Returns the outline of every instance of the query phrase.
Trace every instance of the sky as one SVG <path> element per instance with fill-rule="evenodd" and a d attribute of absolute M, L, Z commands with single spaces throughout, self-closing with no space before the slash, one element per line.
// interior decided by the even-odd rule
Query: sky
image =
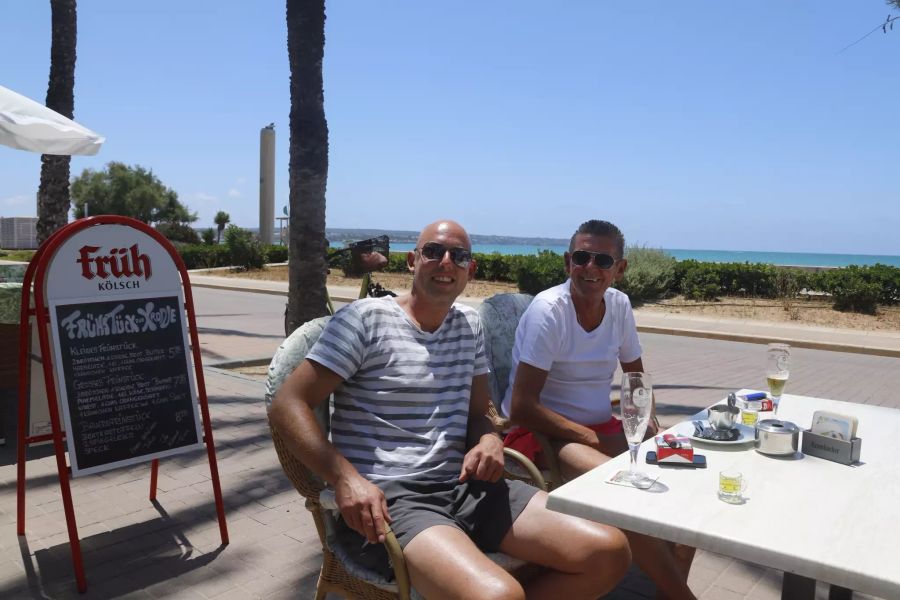
<path fill-rule="evenodd" d="M 600 0 L 541 1 L 343 0 L 326 3 L 325 105 L 330 133 L 326 226 L 416 230 L 438 218 L 455 218 L 472 233 L 567 238 L 582 221 L 595 217 L 619 224 L 629 242 L 668 248 L 876 254 L 900 255 L 900 120 L 897 109 L 900 92 L 900 24 L 885 35 L 880 30 L 847 48 L 885 20 L 891 9 L 881 0 L 761 0 L 749 3 Z M 289 79 L 284 0 L 156 0 L 152 2 L 79 1 L 74 119 L 108 138 L 97 157 L 72 157 L 72 176 L 118 161 L 151 169 L 200 218 L 194 226 L 212 226 L 215 212 L 225 210 L 236 224 L 251 228 L 259 225 L 259 129 L 274 121 L 276 132 L 276 216 L 288 205 Z M 47 0 L 0 0 L 5 28 L 0 40 L 0 84 L 43 103 L 49 74 L 50 10 Z M 34 216 L 41 157 L 0 145 L 0 216 Z"/>

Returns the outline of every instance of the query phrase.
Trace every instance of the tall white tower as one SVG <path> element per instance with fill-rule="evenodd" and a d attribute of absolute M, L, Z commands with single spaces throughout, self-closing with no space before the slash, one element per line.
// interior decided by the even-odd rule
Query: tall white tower
<path fill-rule="evenodd" d="M 259 208 L 259 238 L 264 245 L 273 244 L 274 232 L 274 222 L 275 156 L 275 135 L 274 122 L 260 130 L 260 185 Z"/>

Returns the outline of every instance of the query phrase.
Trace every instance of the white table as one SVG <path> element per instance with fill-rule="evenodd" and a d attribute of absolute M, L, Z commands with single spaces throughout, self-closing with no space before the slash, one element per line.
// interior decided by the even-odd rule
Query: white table
<path fill-rule="evenodd" d="M 755 451 L 752 446 L 695 445 L 696 451 L 707 457 L 707 469 L 667 468 L 644 464 L 645 453 L 654 448 L 652 439 L 642 445 L 639 456 L 643 471 L 660 479 L 652 492 L 604 483 L 610 473 L 628 468 L 628 454 L 622 455 L 551 492 L 547 504 L 550 509 L 631 530 L 885 598 L 900 598 L 900 410 L 785 394 L 777 418 L 795 423 L 802 429 L 809 428 L 813 411 L 821 409 L 859 417 L 858 437 L 862 439 L 860 464 L 848 466 L 811 456 L 789 459 L 768 457 Z M 725 503 L 717 499 L 718 472 L 727 468 L 739 469 L 748 481 L 747 502 L 738 506 Z M 773 418 L 770 413 L 760 413 L 760 419 Z"/>

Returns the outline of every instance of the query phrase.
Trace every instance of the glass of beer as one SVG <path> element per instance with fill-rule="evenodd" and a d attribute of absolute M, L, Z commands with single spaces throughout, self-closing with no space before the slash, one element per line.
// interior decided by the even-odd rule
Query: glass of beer
<path fill-rule="evenodd" d="M 622 423 L 630 454 L 630 465 L 627 479 L 636 487 L 643 488 L 648 481 L 651 486 L 653 482 L 644 474 L 637 470 L 637 461 L 638 451 L 643 439 L 651 417 L 652 409 L 652 379 L 649 374 L 640 372 L 628 372 L 623 374 L 621 388 L 621 400 L 620 404 Z"/>
<path fill-rule="evenodd" d="M 767 358 L 766 377 L 770 395 L 772 399 L 773 409 L 777 415 L 778 408 L 784 388 L 789 377 L 791 360 L 790 347 L 786 344 L 776 343 L 768 344 L 767 351 Z"/>

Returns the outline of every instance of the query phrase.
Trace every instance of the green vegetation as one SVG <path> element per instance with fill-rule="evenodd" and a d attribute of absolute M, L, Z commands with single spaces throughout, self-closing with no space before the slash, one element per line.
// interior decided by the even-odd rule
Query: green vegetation
<path fill-rule="evenodd" d="M 222 233 L 226 226 L 230 221 L 230 215 L 223 211 L 218 211 L 214 218 L 214 223 L 217 228 L 216 243 L 220 243 Z"/>
<path fill-rule="evenodd" d="M 831 296 L 836 310 L 874 314 L 877 305 L 894 305 L 900 302 L 900 268 L 881 264 L 869 266 L 850 266 L 816 273 L 800 269 L 783 268 L 761 263 L 709 263 L 687 260 L 676 262 L 675 277 L 672 292 L 683 294 L 686 298 L 698 300 L 714 300 L 721 296 L 737 296 L 790 299 L 802 290 L 824 292 Z"/>
<path fill-rule="evenodd" d="M 636 304 L 680 294 L 692 300 L 711 301 L 730 296 L 763 298 L 780 300 L 787 311 L 794 310 L 797 295 L 805 291 L 824 292 L 830 296 L 836 310 L 874 314 L 878 305 L 886 306 L 900 304 L 900 268 L 881 264 L 869 266 L 850 266 L 817 273 L 801 269 L 784 268 L 762 263 L 710 263 L 693 260 L 677 261 L 662 250 L 640 247 L 628 247 L 626 251 L 628 266 L 625 276 L 616 285 Z M 521 291 L 534 294 L 565 281 L 563 256 L 549 251 L 543 251 L 536 255 L 474 254 L 478 264 L 478 279 L 517 283 Z M 234 253 L 228 248 L 228 234 L 226 230 L 226 245 L 186 245 L 179 249 L 189 269 L 236 265 L 242 268 L 255 268 L 249 263 L 258 264 L 260 254 L 253 254 L 254 260 L 242 259 L 244 249 Z M 407 273 L 406 252 L 392 252 L 385 272 Z M 259 247 L 258 253 L 264 252 L 269 262 L 287 262 L 287 248 L 283 246 Z M 243 238 L 235 246 L 243 248 Z"/>
<path fill-rule="evenodd" d="M 660 299 L 670 295 L 675 276 L 675 270 L 677 261 L 663 250 L 637 246 L 627 247 L 625 254 L 628 264 L 625 274 L 621 281 L 616 283 L 616 287 L 628 295 L 634 305 L 647 301 Z"/>
<path fill-rule="evenodd" d="M 224 245 L 228 251 L 231 266 L 246 270 L 263 268 L 267 261 L 267 250 L 251 232 L 234 225 L 228 225 L 224 231 Z"/>
<path fill-rule="evenodd" d="M 0 250 L 0 259 L 12 261 L 29 262 L 35 253 L 35 250 Z"/>
<path fill-rule="evenodd" d="M 109 162 L 103 170 L 97 171 L 86 169 L 71 184 L 71 194 L 75 211 L 75 218 L 85 217 L 85 203 L 90 214 L 106 214 L 126 216 L 134 218 L 149 224 L 157 223 L 186 224 L 196 221 L 197 216 L 180 203 L 176 192 L 166 186 L 150 171 L 138 166 L 133 167 L 120 162 Z"/>

